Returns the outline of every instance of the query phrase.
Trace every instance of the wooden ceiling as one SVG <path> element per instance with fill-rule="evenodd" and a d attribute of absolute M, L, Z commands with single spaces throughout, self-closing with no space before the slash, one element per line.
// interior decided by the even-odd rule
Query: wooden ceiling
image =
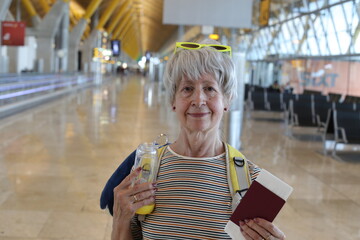
<path fill-rule="evenodd" d="M 14 17 L 18 15 L 21 20 L 25 21 L 30 28 L 32 25 L 32 21 L 30 15 L 24 6 L 23 2 L 30 1 L 34 7 L 37 14 L 40 18 L 44 17 L 51 7 L 57 1 L 70 1 L 70 31 L 76 25 L 89 9 L 92 2 L 101 1 L 93 14 L 91 20 L 86 28 L 82 39 L 84 40 L 89 36 L 92 29 L 98 28 L 97 22 L 112 9 L 111 14 L 101 29 L 109 33 L 111 37 L 122 41 L 122 49 L 131 57 L 135 59 L 143 55 L 147 51 L 154 52 L 158 52 L 170 37 L 175 34 L 177 30 L 177 26 L 171 25 L 166 25 L 162 24 L 163 8 L 163 0 L 12 0 L 10 10 Z M 286 6 L 302 5 L 304 3 L 316 0 L 271 0 L 271 16 Z M 258 14 L 253 14 L 255 24 L 258 20 Z M 18 14 L 16 10 L 19 3 L 20 9 Z M 254 11 L 259 12 L 255 5 Z"/>
<path fill-rule="evenodd" d="M 95 27 L 94 22 L 94 16 L 97 16 L 97 19 L 101 19 L 102 15 L 109 11 L 109 8 L 114 9 L 110 17 L 106 22 L 102 29 L 106 31 L 121 40 L 123 48 L 137 48 L 139 55 L 145 54 L 145 51 L 157 52 L 165 43 L 177 30 L 177 26 L 171 25 L 166 25 L 162 24 L 163 8 L 163 0 L 102 0 L 92 18 L 93 23 L 89 23 L 83 37 L 84 40 L 89 36 L 91 29 Z M 84 15 L 90 4 L 93 0 L 70 0 L 70 30 L 75 26 Z M 17 15 L 17 4 L 20 3 L 20 17 L 22 21 L 26 21 L 28 27 L 32 26 L 30 15 L 20 0 L 13 0 L 9 8 L 15 19 Z M 30 0 L 40 18 L 44 17 L 56 0 Z"/>

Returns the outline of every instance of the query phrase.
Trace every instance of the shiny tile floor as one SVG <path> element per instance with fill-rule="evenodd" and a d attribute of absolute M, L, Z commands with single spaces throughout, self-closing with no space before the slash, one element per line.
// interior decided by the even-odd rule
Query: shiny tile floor
<path fill-rule="evenodd" d="M 147 79 L 139 76 L 129 76 L 110 80 L 100 87 L 88 89 L 15 115 L 0 121 L 0 239 L 5 240 L 57 240 L 97 240 L 110 239 L 111 227 L 111 218 L 108 213 L 99 209 L 99 196 L 107 179 L 118 165 L 140 142 L 153 140 L 159 133 L 166 133 L 173 141 L 178 131 L 175 117 L 164 102 L 161 90 L 157 85 L 149 84 Z M 286 234 L 288 239 L 337 240 L 360 239 L 360 164 L 341 162 L 321 154 L 321 143 L 314 141 L 301 141 L 286 136 L 283 121 L 273 121 L 280 118 L 280 114 L 255 112 L 244 118 L 242 142 L 244 154 L 251 160 L 284 180 L 294 187 L 294 191 L 287 203 L 275 221 Z"/>

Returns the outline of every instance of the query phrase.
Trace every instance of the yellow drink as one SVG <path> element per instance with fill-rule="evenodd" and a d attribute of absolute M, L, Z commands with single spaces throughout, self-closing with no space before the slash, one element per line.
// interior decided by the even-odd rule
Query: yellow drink
<path fill-rule="evenodd" d="M 139 208 L 136 212 L 138 214 L 146 215 L 147 214 L 151 214 L 149 213 L 153 212 L 153 211 L 155 207 L 155 203 L 152 204 L 143 206 L 144 207 Z"/>
<path fill-rule="evenodd" d="M 137 163 L 135 167 L 140 166 L 141 166 L 141 170 L 142 169 L 137 178 L 137 180 L 140 180 L 140 183 L 149 182 L 153 182 L 156 177 L 155 175 L 154 177 L 155 171 L 156 173 L 155 169 L 157 166 L 157 152 L 155 146 L 152 144 L 145 144 L 147 143 L 140 145 L 137 151 L 137 154 L 136 159 Z M 154 203 L 147 205 L 140 208 L 136 211 L 137 214 L 141 214 L 144 215 L 149 214 L 153 211 L 155 207 L 155 203 Z"/>

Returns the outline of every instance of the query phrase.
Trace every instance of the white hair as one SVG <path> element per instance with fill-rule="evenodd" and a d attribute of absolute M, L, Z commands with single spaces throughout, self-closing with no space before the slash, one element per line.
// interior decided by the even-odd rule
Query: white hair
<path fill-rule="evenodd" d="M 175 54 L 173 54 L 167 63 L 164 74 L 163 80 L 168 96 L 169 103 L 172 104 L 174 100 L 177 87 L 184 76 L 185 76 L 191 79 L 198 79 L 205 74 L 209 74 L 215 77 L 221 87 L 223 95 L 229 102 L 234 98 L 236 98 L 237 92 L 237 84 L 234 65 L 230 56 L 226 53 L 216 51 L 210 47 L 203 47 L 203 48 L 192 50 L 178 48 Z M 220 44 L 219 42 L 208 39 L 199 43 L 204 44 Z"/>

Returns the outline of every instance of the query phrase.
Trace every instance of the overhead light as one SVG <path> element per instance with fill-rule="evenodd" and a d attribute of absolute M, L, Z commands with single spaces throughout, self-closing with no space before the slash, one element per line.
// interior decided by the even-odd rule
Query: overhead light
<path fill-rule="evenodd" d="M 218 40 L 219 39 L 219 35 L 217 34 L 209 34 L 209 38 L 214 40 Z"/>

